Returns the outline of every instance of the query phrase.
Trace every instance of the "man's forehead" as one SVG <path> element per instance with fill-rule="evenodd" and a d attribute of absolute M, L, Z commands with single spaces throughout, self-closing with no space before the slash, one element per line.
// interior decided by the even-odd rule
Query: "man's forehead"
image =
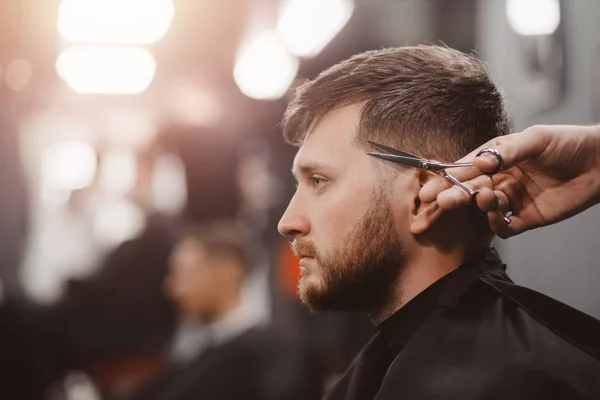
<path fill-rule="evenodd" d="M 299 174 L 310 174 L 316 172 L 321 172 L 321 173 L 335 170 L 335 164 L 333 159 L 325 156 L 321 157 L 315 154 L 308 155 L 302 154 L 302 147 L 295 156 L 292 168 L 292 173 L 295 177 Z"/>
<path fill-rule="evenodd" d="M 323 134 L 334 134 L 336 133 L 344 137 L 354 133 L 358 127 L 361 111 L 361 106 L 353 104 L 334 108 L 322 116 L 311 126 L 310 130 L 307 134 L 305 140 Z"/>
<path fill-rule="evenodd" d="M 356 106 L 347 106 L 332 111 L 321 118 L 311 131 L 307 134 L 294 159 L 293 171 L 297 172 L 307 166 L 316 166 L 325 167 L 337 164 L 351 156 L 355 156 L 359 151 L 354 141 L 358 123 L 359 113 L 359 108 Z"/>
<path fill-rule="evenodd" d="M 292 169 L 292 173 L 296 175 L 300 173 L 311 173 L 316 171 L 325 172 L 333 170 L 337 168 L 342 168 L 345 164 L 348 158 L 352 156 L 352 147 L 343 142 L 336 142 L 333 144 L 329 141 L 310 140 L 304 143 L 299 149 L 294 158 Z"/>

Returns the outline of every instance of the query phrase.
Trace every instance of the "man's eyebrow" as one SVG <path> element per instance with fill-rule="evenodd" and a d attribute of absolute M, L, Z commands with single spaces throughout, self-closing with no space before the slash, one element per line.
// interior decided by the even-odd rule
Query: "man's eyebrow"
<path fill-rule="evenodd" d="M 302 163 L 292 168 L 292 174 L 297 181 L 298 174 L 305 175 L 310 175 L 316 173 L 326 173 L 332 171 L 331 167 L 326 165 L 314 162 L 308 163 Z"/>

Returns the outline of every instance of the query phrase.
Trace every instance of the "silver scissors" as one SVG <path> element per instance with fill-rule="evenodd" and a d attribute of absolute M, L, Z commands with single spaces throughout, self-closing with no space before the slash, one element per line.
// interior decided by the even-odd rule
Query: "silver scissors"
<path fill-rule="evenodd" d="M 387 153 L 373 152 L 366 152 L 370 155 L 385 160 L 408 166 L 427 170 L 440 175 L 444 179 L 459 187 L 470 195 L 473 202 L 475 202 L 475 197 L 479 191 L 473 190 L 465 185 L 446 171 L 447 168 L 466 167 L 474 165 L 474 162 L 452 163 L 439 162 L 425 159 L 400 150 L 377 143 L 369 141 L 370 144 Z M 477 154 L 479 155 L 486 152 L 490 153 L 497 157 L 499 164 L 497 170 L 488 175 L 491 175 L 502 169 L 504 163 L 502 157 L 496 149 L 483 149 Z M 504 220 L 508 225 L 511 222 L 508 216 L 501 213 Z"/>

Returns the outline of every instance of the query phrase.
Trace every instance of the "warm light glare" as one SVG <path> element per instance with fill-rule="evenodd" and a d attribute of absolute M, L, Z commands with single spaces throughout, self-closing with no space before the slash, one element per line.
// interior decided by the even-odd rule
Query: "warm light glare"
<path fill-rule="evenodd" d="M 559 0 L 507 0 L 506 6 L 507 18 L 512 28 L 518 33 L 522 35 L 549 35 L 555 32 L 560 22 L 560 7 Z"/>
<path fill-rule="evenodd" d="M 157 132 L 158 128 L 155 114 L 151 111 L 143 108 L 126 107 L 128 108 L 117 108 L 105 113 L 103 115 L 105 135 L 109 141 L 118 146 L 122 146 L 128 148 L 142 147 L 150 143 L 154 138 Z"/>
<path fill-rule="evenodd" d="M 97 166 L 96 153 L 93 147 L 89 144 L 82 142 L 63 142 L 61 143 L 55 143 L 46 150 L 43 157 L 42 170 L 43 184 L 50 188 L 61 191 L 75 190 L 85 188 L 91 184 L 95 176 Z"/>
<path fill-rule="evenodd" d="M 354 8 L 353 0 L 286 0 L 283 4 L 282 12 L 277 26 L 277 30 L 283 41 L 290 51 L 297 56 L 311 57 L 317 55 L 336 35 L 346 24 L 352 15 Z"/>
<path fill-rule="evenodd" d="M 191 83 L 182 83 L 177 85 L 173 85 L 164 97 L 165 104 L 164 108 L 169 110 L 172 118 L 181 123 L 194 126 L 204 126 L 211 125 L 217 122 L 222 113 L 222 106 L 213 91 L 199 87 Z"/>
<path fill-rule="evenodd" d="M 102 187 L 107 193 L 119 195 L 126 195 L 134 186 L 136 181 L 137 173 L 136 156 L 133 151 L 126 149 L 120 149 L 116 150 L 111 150 L 104 154 L 102 158 L 100 174 L 100 183 Z"/>
<path fill-rule="evenodd" d="M 43 185 L 40 191 L 40 197 L 43 205 L 50 209 L 60 209 L 68 205 L 72 192 L 69 190 L 59 190 L 52 188 L 47 185 Z"/>
<path fill-rule="evenodd" d="M 166 34 L 174 14 L 174 7 L 171 0 L 62 0 L 60 6 L 57 26 L 61 35 L 65 40 L 73 42 L 93 42 L 141 44 L 152 43 L 158 41 Z"/>
<path fill-rule="evenodd" d="M 171 215 L 177 215 L 182 212 L 187 202 L 187 188 L 185 167 L 181 159 L 177 156 L 173 154 L 163 154 L 157 158 L 153 166 L 152 177 L 152 196 L 156 210 Z"/>
<path fill-rule="evenodd" d="M 298 59 L 288 53 L 275 32 L 269 32 L 261 35 L 252 40 L 241 50 L 234 69 L 234 79 L 242 93 L 252 98 L 259 99 L 278 99 L 284 95 L 295 77 L 297 73 L 299 65 Z"/>
<path fill-rule="evenodd" d="M 156 68 L 154 57 L 146 50 L 130 48 L 104 48 L 80 47 L 63 50 L 57 60 L 56 66 L 59 76 L 77 93 L 98 93 L 131 94 L 141 93 L 151 84 Z"/>
<path fill-rule="evenodd" d="M 104 244 L 108 246 L 113 246 L 134 238 L 141 233 L 145 226 L 145 217 L 143 211 L 133 203 L 125 199 L 119 199 L 100 206 L 94 218 L 93 225 L 94 232 L 97 238 Z"/>

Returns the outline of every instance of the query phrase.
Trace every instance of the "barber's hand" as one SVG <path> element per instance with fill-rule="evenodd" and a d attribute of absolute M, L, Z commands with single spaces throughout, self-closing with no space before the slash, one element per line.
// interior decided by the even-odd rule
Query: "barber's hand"
<path fill-rule="evenodd" d="M 471 188 L 481 190 L 476 198 L 477 206 L 487 214 L 491 229 L 501 237 L 506 238 L 528 230 L 558 222 L 576 214 L 600 202 L 600 126 L 534 126 L 521 132 L 496 138 L 488 142 L 459 161 L 475 161 L 475 167 L 453 169 L 448 171 Z M 450 210 L 471 205 L 471 199 L 466 192 L 440 178 L 434 178 L 422 187 L 420 194 L 421 200 L 425 202 L 437 201 L 441 209 Z M 484 174 L 498 170 L 498 158 L 488 153 L 475 157 L 481 148 L 496 148 L 504 159 L 504 169 L 490 178 Z M 512 210 L 511 222 L 508 226 L 499 213 Z"/>

